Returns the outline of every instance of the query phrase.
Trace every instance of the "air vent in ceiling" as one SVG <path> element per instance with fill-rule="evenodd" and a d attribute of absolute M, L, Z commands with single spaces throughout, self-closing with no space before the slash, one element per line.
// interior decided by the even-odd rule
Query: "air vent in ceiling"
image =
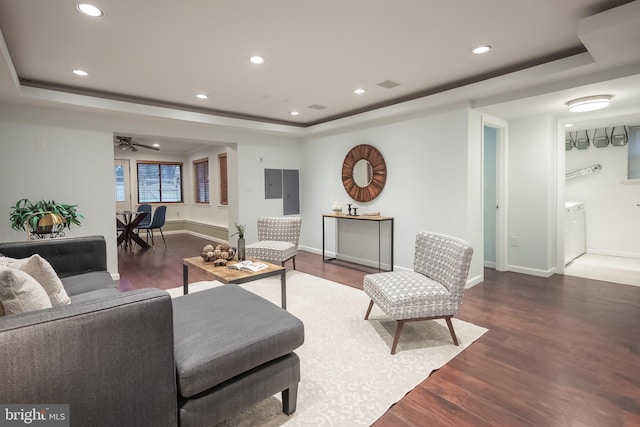
<path fill-rule="evenodd" d="M 391 89 L 395 87 L 400 85 L 400 84 L 390 80 L 386 80 L 377 84 L 378 86 L 383 87 L 389 89 Z"/>
<path fill-rule="evenodd" d="M 307 108 L 318 110 L 322 110 L 327 108 L 326 106 L 315 104 L 311 105 Z"/>

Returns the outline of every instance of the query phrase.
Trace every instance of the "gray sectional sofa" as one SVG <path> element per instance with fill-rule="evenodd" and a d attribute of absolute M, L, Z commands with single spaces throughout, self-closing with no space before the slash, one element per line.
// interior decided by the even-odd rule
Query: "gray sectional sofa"
<path fill-rule="evenodd" d="M 273 304 L 237 286 L 224 286 L 172 299 L 167 292 L 157 289 L 145 289 L 120 293 L 106 269 L 106 245 L 101 236 L 25 242 L 0 243 L 0 256 L 23 258 L 38 253 L 54 267 L 71 299 L 71 304 L 37 311 L 0 317 L 0 403 L 28 403 L 69 404 L 71 426 L 211 426 L 274 394 L 282 393 L 283 412 L 290 414 L 296 410 L 297 385 L 300 379 L 300 362 L 294 351 L 304 341 L 304 326 L 300 320 Z"/>

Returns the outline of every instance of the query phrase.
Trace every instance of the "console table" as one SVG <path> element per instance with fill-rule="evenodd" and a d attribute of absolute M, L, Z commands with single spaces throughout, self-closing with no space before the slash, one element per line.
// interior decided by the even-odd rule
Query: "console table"
<path fill-rule="evenodd" d="M 381 222 L 390 222 L 391 229 L 390 230 L 390 271 L 393 271 L 394 259 L 394 218 L 389 216 L 352 215 L 336 214 L 323 214 L 322 223 L 322 256 L 323 262 L 337 261 L 337 249 L 336 252 L 336 257 L 330 258 L 325 258 L 325 218 L 333 218 L 337 220 L 367 221 L 372 222 L 377 222 L 378 226 L 378 270 L 381 271 Z"/>

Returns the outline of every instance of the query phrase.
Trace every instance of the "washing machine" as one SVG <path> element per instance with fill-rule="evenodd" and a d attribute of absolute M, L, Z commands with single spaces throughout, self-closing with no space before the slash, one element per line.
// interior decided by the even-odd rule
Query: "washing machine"
<path fill-rule="evenodd" d="M 566 201 L 565 206 L 565 266 L 569 263 L 586 252 L 586 232 L 585 211 L 584 204 L 580 202 L 576 202 Z"/>

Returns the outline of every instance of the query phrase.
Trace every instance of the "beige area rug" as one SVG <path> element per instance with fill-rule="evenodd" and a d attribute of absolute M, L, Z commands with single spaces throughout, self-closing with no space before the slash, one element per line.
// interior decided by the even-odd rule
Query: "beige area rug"
<path fill-rule="evenodd" d="M 296 352 L 301 360 L 301 380 L 298 392 L 297 410 L 290 418 L 282 413 L 279 393 L 220 425 L 229 426 L 369 426 L 391 406 L 436 370 L 444 365 L 485 333 L 487 329 L 453 318 L 454 325 L 460 346 L 453 345 L 445 321 L 431 321 L 407 323 L 403 329 L 396 355 L 392 356 L 390 350 L 396 323 L 388 319 L 378 307 L 374 306 L 368 321 L 363 319 L 370 300 L 363 291 L 296 271 L 288 271 L 287 276 L 287 307 L 289 312 L 302 320 L 305 326 L 305 342 Z M 269 278 L 240 285 L 280 306 L 280 278 Z M 199 282 L 190 285 L 190 293 L 201 291 L 221 284 L 217 282 Z M 173 297 L 182 295 L 182 287 L 169 290 Z"/>

